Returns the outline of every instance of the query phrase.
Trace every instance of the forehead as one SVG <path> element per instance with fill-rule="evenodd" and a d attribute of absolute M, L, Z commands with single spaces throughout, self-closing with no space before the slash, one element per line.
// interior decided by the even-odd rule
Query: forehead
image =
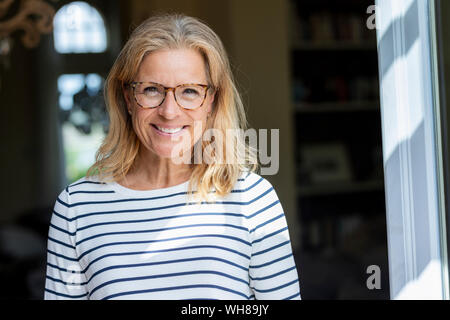
<path fill-rule="evenodd" d="M 206 83 L 206 76 L 204 59 L 200 53 L 193 49 L 165 49 L 155 51 L 147 55 L 143 60 L 139 68 L 138 75 L 136 81 L 155 82 L 168 86 L 174 86 L 186 83 Z"/>

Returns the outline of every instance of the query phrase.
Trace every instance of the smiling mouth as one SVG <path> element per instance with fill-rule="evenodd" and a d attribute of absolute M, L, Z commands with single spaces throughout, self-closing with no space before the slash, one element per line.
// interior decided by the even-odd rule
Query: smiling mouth
<path fill-rule="evenodd" d="M 155 129 L 162 133 L 167 134 L 176 134 L 180 132 L 184 129 L 188 127 L 188 125 L 183 126 L 178 128 L 166 128 L 160 127 L 154 124 L 151 124 Z"/>

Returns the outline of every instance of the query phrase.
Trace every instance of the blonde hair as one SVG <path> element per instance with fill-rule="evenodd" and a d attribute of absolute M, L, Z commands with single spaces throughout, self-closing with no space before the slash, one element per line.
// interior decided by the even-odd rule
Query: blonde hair
<path fill-rule="evenodd" d="M 232 147 L 234 152 L 227 152 L 227 163 L 214 162 L 195 164 L 189 181 L 188 194 L 194 194 L 193 187 L 197 187 L 198 200 L 210 200 L 209 194 L 214 187 L 216 196 L 224 196 L 230 193 L 242 172 L 259 170 L 259 166 L 256 149 L 246 144 L 245 137 L 239 134 L 227 135 L 226 131 L 231 129 L 240 132 L 247 129 L 247 122 L 244 107 L 234 81 L 228 57 L 224 47 L 220 39 L 212 29 L 198 19 L 180 14 L 163 14 L 149 18 L 134 30 L 115 62 L 106 81 L 105 88 L 105 98 L 110 120 L 109 132 L 96 154 L 96 162 L 88 171 L 86 177 L 98 175 L 98 179 L 103 182 L 110 181 L 118 181 L 125 176 L 131 168 L 138 154 L 141 144 L 133 129 L 131 118 L 127 110 L 126 101 L 123 94 L 123 85 L 133 81 L 145 56 L 154 51 L 164 49 L 193 49 L 200 53 L 204 59 L 207 78 L 210 84 L 215 90 L 215 98 L 211 115 L 207 121 L 206 129 L 212 128 L 221 132 L 225 138 L 223 146 Z M 203 152 L 207 144 L 200 137 Z"/>

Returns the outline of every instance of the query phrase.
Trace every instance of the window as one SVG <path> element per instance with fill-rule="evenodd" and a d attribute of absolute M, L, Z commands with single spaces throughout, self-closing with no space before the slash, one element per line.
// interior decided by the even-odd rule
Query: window
<path fill-rule="evenodd" d="M 64 55 L 56 77 L 57 81 L 60 130 L 64 160 L 65 181 L 69 184 L 83 177 L 88 169 L 95 161 L 95 154 L 106 134 L 109 125 L 103 95 L 103 90 L 105 74 L 105 66 L 99 65 L 98 60 L 108 60 L 107 53 L 107 33 L 104 20 L 99 11 L 87 2 L 75 1 L 62 6 L 57 12 L 54 18 L 54 47 L 57 53 Z M 75 66 L 81 72 L 76 74 L 72 73 Z M 89 59 L 85 59 L 86 55 L 89 55 Z"/>
<path fill-rule="evenodd" d="M 62 54 L 73 53 L 97 53 L 104 52 L 107 47 L 107 41 L 106 30 L 103 18 L 95 8 L 84 2 L 76 1 L 64 6 L 58 10 L 54 18 L 54 45 L 57 52 Z"/>
<path fill-rule="evenodd" d="M 99 74 L 66 74 L 60 76 L 58 80 L 59 102 L 60 112 L 62 116 L 62 135 L 66 166 L 66 176 L 69 181 L 75 181 L 84 176 L 87 170 L 95 162 L 95 153 L 104 138 L 108 125 L 102 93 L 104 80 Z"/>

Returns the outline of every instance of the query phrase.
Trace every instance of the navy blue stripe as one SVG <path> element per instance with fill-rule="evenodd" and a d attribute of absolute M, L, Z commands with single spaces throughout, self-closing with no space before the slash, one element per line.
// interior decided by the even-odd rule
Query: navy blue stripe
<path fill-rule="evenodd" d="M 150 208 L 130 209 L 124 210 L 106 211 L 92 212 L 87 214 L 83 214 L 68 220 L 69 221 L 77 220 L 83 218 L 98 215 L 103 215 L 116 214 L 125 213 L 140 212 L 144 212 L 157 210 L 161 210 L 170 208 L 181 207 L 186 205 L 186 203 L 179 203 L 181 204 L 177 204 L 163 207 Z"/>
<path fill-rule="evenodd" d="M 153 240 L 138 241 L 116 242 L 103 244 L 96 247 L 90 249 L 81 254 L 79 258 L 81 259 L 83 257 L 87 254 L 104 247 L 112 246 L 117 245 L 142 244 L 146 244 L 151 243 L 169 241 L 183 239 L 197 238 L 202 237 L 214 237 L 225 238 L 241 242 L 247 245 L 247 246 L 251 246 L 252 245 L 248 242 L 239 238 L 225 235 L 211 234 L 207 234 L 203 235 L 199 235 L 185 236 L 163 239 Z"/>
<path fill-rule="evenodd" d="M 288 272 L 297 268 L 294 266 L 290 268 L 289 268 L 274 274 L 268 276 L 262 277 L 256 277 L 254 278 L 249 275 L 249 278 L 254 281 L 265 280 L 272 278 L 277 276 Z"/>
<path fill-rule="evenodd" d="M 254 288 L 253 290 L 257 292 L 265 293 L 279 290 L 293 284 L 297 282 L 297 279 L 294 280 L 290 282 L 279 286 L 271 289 L 258 289 Z"/>
<path fill-rule="evenodd" d="M 84 274 L 91 266 L 91 265 L 98 261 L 108 257 L 120 256 L 137 255 L 141 255 L 153 253 L 165 252 L 180 251 L 194 249 L 207 248 L 211 248 L 223 250 L 231 252 L 241 256 L 249 260 L 251 260 L 249 256 L 236 250 L 225 247 L 218 246 L 212 245 L 196 245 L 198 246 L 179 247 L 166 249 L 154 250 L 143 251 L 133 252 L 126 252 L 114 253 L 106 254 L 95 259 L 90 262 L 87 266 L 83 272 Z"/>
<path fill-rule="evenodd" d="M 54 282 L 61 283 L 67 286 L 83 286 L 87 284 L 87 282 L 79 283 L 68 283 L 63 281 L 59 279 L 54 278 L 48 275 L 46 275 L 46 279 L 48 279 Z"/>
<path fill-rule="evenodd" d="M 109 270 L 119 269 L 150 266 L 155 265 L 168 264 L 186 262 L 205 260 L 219 261 L 233 266 L 245 271 L 248 272 L 248 269 L 240 265 L 227 260 L 215 257 L 196 257 L 194 258 L 188 258 L 172 260 L 160 261 L 144 263 L 137 264 L 119 265 L 114 265 L 101 269 L 94 273 L 92 275 L 88 280 L 88 284 L 95 277 L 101 273 L 105 272 Z"/>
<path fill-rule="evenodd" d="M 299 292 L 295 294 L 286 298 L 280 300 L 291 300 L 299 296 L 300 296 L 300 292 Z"/>
<path fill-rule="evenodd" d="M 262 223 L 258 225 L 254 228 L 251 231 L 250 229 L 250 233 L 251 233 L 265 225 L 277 220 L 283 217 L 284 215 L 284 213 L 281 213 L 281 214 L 273 218 Z"/>
<path fill-rule="evenodd" d="M 70 208 L 70 205 L 58 198 L 60 197 L 57 197 L 57 198 L 57 202 L 58 202 L 64 206 L 68 208 Z"/>
<path fill-rule="evenodd" d="M 116 192 L 114 190 L 108 191 L 81 191 L 69 192 L 68 188 L 67 186 L 66 191 L 69 195 L 80 194 L 111 194 Z M 232 190 L 231 193 L 240 193 L 245 192 L 251 190 L 251 189 L 262 181 L 264 180 L 261 177 L 258 181 L 251 186 L 247 188 L 238 190 Z M 153 198 L 137 199 L 134 200 L 152 200 L 160 198 L 169 197 L 174 195 L 165 195 L 167 196 L 162 196 Z M 173 194 L 176 195 L 182 195 L 187 193 L 185 192 L 181 192 L 183 193 Z M 238 181 L 242 182 L 246 180 L 244 179 L 238 179 Z M 216 191 L 212 191 L 208 193 L 216 193 Z"/>
<path fill-rule="evenodd" d="M 219 300 L 221 299 L 207 298 L 188 298 L 186 299 L 181 299 L 182 301 L 187 300 Z M 255 295 L 253 293 L 249 298 L 249 300 L 253 300 L 255 299 Z"/>
<path fill-rule="evenodd" d="M 252 254 L 252 256 L 254 256 L 266 253 L 270 251 L 286 245 L 291 243 L 290 242 L 289 240 L 288 240 L 284 242 L 269 248 Z"/>
<path fill-rule="evenodd" d="M 75 249 L 75 246 L 70 245 L 63 242 L 55 239 L 49 236 L 48 239 L 49 240 L 50 240 L 58 244 L 62 245 L 71 249 Z"/>
<path fill-rule="evenodd" d="M 84 205 L 99 204 L 105 204 L 118 203 L 136 201 L 146 201 L 162 199 L 176 196 L 180 195 L 184 195 L 188 193 L 186 192 L 181 192 L 177 193 L 174 193 L 169 195 L 153 197 L 149 198 L 140 198 L 124 199 L 105 201 L 98 201 L 82 202 L 71 204 L 63 204 L 66 206 L 70 208 Z"/>
<path fill-rule="evenodd" d="M 113 190 L 109 191 L 81 191 L 69 192 L 67 187 L 66 191 L 69 195 L 80 194 L 112 194 L 117 193 Z M 232 190 L 231 193 L 240 193 L 245 192 L 250 190 L 259 183 L 264 180 L 262 178 L 259 180 L 253 185 L 249 187 L 244 189 Z M 142 199 L 139 198 L 134 200 L 151 200 L 155 198 L 144 198 Z M 183 193 L 173 194 L 176 195 L 182 195 L 188 193 L 186 192 L 181 192 Z M 165 196 L 160 196 L 160 198 L 169 197 L 174 195 L 167 195 Z M 216 193 L 215 189 L 214 191 L 207 192 L 210 193 Z M 196 189 L 195 191 L 194 189 L 194 193 L 197 193 Z M 243 180 L 237 180 L 240 181 L 245 181 Z"/>
<path fill-rule="evenodd" d="M 84 242 L 101 237 L 117 235 L 134 234 L 151 233 L 172 230 L 189 228 L 202 227 L 226 227 L 233 228 L 245 231 L 249 231 L 247 228 L 230 224 L 216 224 L 212 223 L 210 224 L 195 224 L 178 226 L 163 228 L 156 229 L 140 230 L 122 231 L 103 233 L 98 234 L 79 240 L 76 244 L 77 246 Z"/>
<path fill-rule="evenodd" d="M 58 270 L 65 272 L 67 272 L 75 274 L 83 274 L 86 272 L 82 271 L 70 270 L 60 267 L 56 265 L 50 264 L 52 263 L 47 263 L 47 266 L 49 266 Z"/>
<path fill-rule="evenodd" d="M 256 243 L 264 240 L 277 234 L 282 232 L 289 229 L 288 228 L 287 226 L 283 228 L 274 232 L 263 237 L 257 240 L 254 240 L 252 243 L 252 245 Z"/>
<path fill-rule="evenodd" d="M 81 295 L 73 296 L 75 295 L 70 295 L 59 293 L 55 291 L 45 288 L 45 291 L 55 295 L 57 296 L 61 296 L 62 297 L 75 299 L 80 298 L 86 297 L 89 294 L 87 293 Z"/>
<path fill-rule="evenodd" d="M 66 234 L 71 236 L 75 236 L 76 234 L 75 232 L 73 233 L 70 232 L 59 227 L 58 227 L 51 223 L 50 226 L 52 228 Z"/>
<path fill-rule="evenodd" d="M 257 215 L 263 212 L 281 202 L 277 199 L 277 200 L 265 207 L 248 216 L 249 219 L 252 218 Z"/>
<path fill-rule="evenodd" d="M 246 180 L 248 178 L 252 171 L 247 171 L 247 173 L 245 177 L 243 178 L 239 178 L 238 181 L 242 181 L 241 182 Z"/>
<path fill-rule="evenodd" d="M 241 292 L 220 286 L 215 285 L 203 284 L 199 284 L 195 285 L 189 285 L 172 287 L 158 288 L 144 290 L 140 290 L 124 292 L 119 293 L 107 296 L 101 299 L 103 300 L 107 300 L 121 296 L 127 295 L 131 295 L 145 293 L 163 291 L 176 290 L 196 288 L 215 288 L 221 290 L 230 292 L 243 297 L 247 299 L 249 299 L 249 297 Z"/>
<path fill-rule="evenodd" d="M 121 210 L 111 211 L 105 211 L 93 212 L 86 214 L 79 215 L 71 219 L 65 217 L 64 219 L 70 222 L 76 220 L 90 216 L 108 214 L 117 214 L 122 213 L 139 212 L 159 210 L 189 205 L 195 205 L 198 203 L 192 202 L 190 203 L 181 203 L 167 206 L 159 207 L 146 208 L 136 209 Z M 238 202 L 218 201 L 214 203 L 212 202 L 200 202 L 203 204 L 223 204 L 244 205 L 248 205 L 252 203 L 260 198 L 272 190 L 273 188 L 268 189 L 270 190 L 265 191 L 262 195 L 258 196 L 254 199 L 247 202 Z M 261 212 L 266 209 L 262 209 L 248 217 L 256 216 L 255 215 Z M 274 205 L 280 201 L 276 201 L 271 205 Z M 66 207 L 71 207 L 67 204 L 65 204 Z M 61 202 L 60 198 L 57 200 Z M 265 207 L 267 208 L 271 206 Z"/>
<path fill-rule="evenodd" d="M 62 215 L 54 210 L 53 209 L 53 214 L 58 217 L 66 221 L 70 222 L 74 220 L 75 219 L 69 219 L 66 217 Z"/>
<path fill-rule="evenodd" d="M 239 190 L 233 190 L 230 192 L 234 193 L 238 193 L 250 191 L 252 189 L 261 182 L 263 181 L 263 178 L 260 178 L 259 180 L 252 185 L 245 189 Z"/>
<path fill-rule="evenodd" d="M 96 287 L 91 291 L 91 295 L 96 291 L 108 285 L 121 282 L 125 282 L 134 281 L 154 279 L 162 278 L 175 277 L 187 275 L 201 274 L 212 274 L 219 275 L 248 285 L 250 284 L 242 279 L 227 274 L 222 272 L 213 271 L 205 270 L 198 270 L 199 271 L 176 272 L 178 273 L 163 274 L 157 275 L 145 276 L 125 278 L 116 279 L 105 282 Z M 178 280 L 173 280 L 176 281 Z"/>
<path fill-rule="evenodd" d="M 70 196 L 77 194 L 111 194 L 116 192 L 114 191 L 77 191 L 69 193 Z"/>
<path fill-rule="evenodd" d="M 181 301 L 190 300 L 219 300 L 221 299 L 207 298 L 188 298 L 186 299 L 181 299 Z"/>
<path fill-rule="evenodd" d="M 77 258 L 73 258 L 65 256 L 66 255 L 59 254 L 55 252 L 48 249 L 47 248 L 47 252 L 53 255 L 67 260 L 72 261 L 78 262 L 80 260 Z"/>
<path fill-rule="evenodd" d="M 93 184 L 102 185 L 106 183 L 101 182 L 87 181 L 83 181 L 75 184 L 68 185 L 70 186 L 68 187 L 73 187 L 83 184 Z"/>
<path fill-rule="evenodd" d="M 169 216 L 147 219 L 129 220 L 125 220 L 105 222 L 97 223 L 78 228 L 76 231 L 77 232 L 88 229 L 94 227 L 106 225 L 122 224 L 137 223 L 151 222 L 155 221 L 171 219 L 183 218 L 191 216 L 213 215 L 226 216 L 232 216 L 236 217 L 247 218 L 242 214 L 238 213 L 210 212 L 208 213 L 192 213 L 179 215 Z"/>
<path fill-rule="evenodd" d="M 140 209 L 117 210 L 113 211 L 98 211 L 80 215 L 71 219 L 65 217 L 64 219 L 70 222 L 79 219 L 96 215 L 111 214 L 127 213 L 134 212 L 140 212 L 149 211 L 160 210 L 185 206 L 187 203 L 180 203 L 172 205 L 161 207 L 146 208 Z M 247 202 L 235 202 L 219 201 L 215 204 L 226 204 L 243 205 L 247 205 L 252 203 L 261 197 L 260 195 L 254 199 Z M 250 216 L 253 216 L 263 211 L 263 209 L 255 213 Z M 198 203 L 192 202 L 187 204 L 188 205 L 194 205 Z M 264 194 L 268 193 L 272 188 L 264 192 Z M 271 205 L 274 205 L 280 201 L 276 201 Z M 202 204 L 207 203 L 214 203 L 212 202 L 202 202 Z"/>
<path fill-rule="evenodd" d="M 72 204 L 68 204 L 62 201 L 58 197 L 58 202 L 69 208 L 74 207 L 85 205 L 98 204 L 105 204 L 116 203 L 136 201 L 146 201 L 162 199 L 176 196 L 181 195 L 185 195 L 189 192 L 180 192 L 167 195 L 147 198 L 138 198 L 124 199 L 105 201 L 99 201 L 81 202 Z M 257 200 L 262 197 L 267 193 L 274 189 L 272 187 L 264 193 L 258 197 L 248 202 L 226 202 L 222 201 L 208 202 L 201 202 L 203 203 L 207 203 L 214 204 L 212 203 L 234 204 L 242 204 L 244 205 L 249 204 Z M 249 191 L 257 185 L 262 179 L 262 177 L 259 181 L 252 186 L 243 191 Z M 194 201 L 188 204 L 196 204 Z M 239 192 L 237 189 L 235 192 Z"/>
<path fill-rule="evenodd" d="M 275 190 L 273 189 L 275 188 L 271 187 L 263 193 L 252 200 L 249 202 L 252 203 L 258 200 L 266 195 L 271 192 Z"/>
<path fill-rule="evenodd" d="M 292 253 L 287 254 L 289 255 L 284 256 L 268 262 L 258 265 L 250 265 L 249 268 L 259 268 L 267 266 L 283 260 L 288 258 L 292 256 Z"/>

